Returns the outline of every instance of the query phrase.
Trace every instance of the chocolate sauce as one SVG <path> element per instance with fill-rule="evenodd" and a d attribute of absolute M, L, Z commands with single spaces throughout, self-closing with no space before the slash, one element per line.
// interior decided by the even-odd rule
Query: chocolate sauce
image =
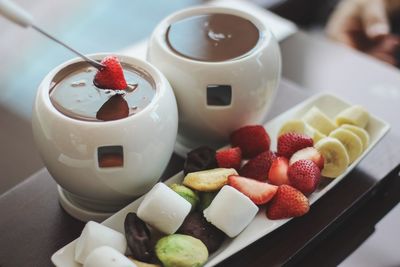
<path fill-rule="evenodd" d="M 49 93 L 51 102 L 58 111 L 67 116 L 75 119 L 87 121 L 101 121 L 118 119 L 138 113 L 148 105 L 152 100 L 156 92 L 156 88 L 153 79 L 144 70 L 122 63 L 125 78 L 128 84 L 128 89 L 124 91 L 106 90 L 97 88 L 92 82 L 97 70 L 89 66 L 84 62 L 80 62 L 71 65 L 60 71 L 54 78 Z M 115 104 L 115 109 L 109 106 Z M 127 102 L 127 108 L 123 102 Z M 115 101 L 116 98 L 121 101 Z"/>
<path fill-rule="evenodd" d="M 256 26 L 250 21 L 238 16 L 227 14 L 213 14 L 199 15 L 186 18 L 173 23 L 167 28 L 166 39 L 168 45 L 174 52 L 186 58 L 202 61 L 208 61 L 213 62 L 230 60 L 239 58 L 243 56 L 255 47 L 260 37 L 260 32 Z"/>

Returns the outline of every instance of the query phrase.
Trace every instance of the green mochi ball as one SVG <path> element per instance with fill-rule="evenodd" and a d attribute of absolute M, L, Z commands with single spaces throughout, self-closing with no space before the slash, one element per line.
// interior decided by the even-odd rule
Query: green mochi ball
<path fill-rule="evenodd" d="M 206 247 L 203 242 L 196 238 L 186 235 L 178 234 L 174 234 L 161 238 L 157 243 L 155 249 L 156 254 L 158 258 L 162 263 L 164 267 L 200 267 L 204 265 L 208 258 L 208 251 Z"/>
<path fill-rule="evenodd" d="M 191 210 L 193 211 L 197 205 L 199 201 L 199 197 L 197 192 L 183 185 L 179 184 L 171 184 L 169 187 L 174 191 L 191 203 L 192 207 Z"/>

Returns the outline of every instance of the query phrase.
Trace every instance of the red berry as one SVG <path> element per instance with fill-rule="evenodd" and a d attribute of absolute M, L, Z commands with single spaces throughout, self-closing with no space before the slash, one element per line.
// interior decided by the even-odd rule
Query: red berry
<path fill-rule="evenodd" d="M 275 185 L 290 184 L 287 172 L 289 167 L 289 162 L 287 161 L 289 160 L 284 157 L 277 157 L 272 163 L 271 167 L 268 174 L 268 182 Z"/>
<path fill-rule="evenodd" d="M 239 170 L 239 174 L 244 177 L 251 178 L 262 181 L 266 181 L 270 167 L 271 167 L 272 162 L 276 157 L 275 153 L 270 151 L 265 151 L 258 155 L 252 159 L 251 159 Z"/>
<path fill-rule="evenodd" d="M 123 90 L 127 89 L 127 84 L 124 76 L 122 67 L 117 57 L 113 56 L 106 56 L 101 62 L 105 67 L 97 72 L 94 79 L 93 83 L 94 83 L 96 87 L 104 89 Z"/>
<path fill-rule="evenodd" d="M 277 186 L 271 185 L 267 183 L 258 181 L 251 179 L 235 175 L 230 175 L 228 178 L 228 184 L 236 189 L 251 199 L 255 204 L 259 205 L 264 204 L 271 200 L 275 194 L 278 188 Z"/>
<path fill-rule="evenodd" d="M 278 139 L 278 143 L 277 147 L 279 156 L 283 156 L 289 159 L 294 153 L 301 149 L 308 147 L 312 147 L 313 145 L 313 140 L 309 136 L 292 132 L 291 132 L 280 135 Z"/>
<path fill-rule="evenodd" d="M 249 125 L 251 126 L 246 126 L 236 130 L 231 134 L 230 139 L 232 147 L 241 147 L 243 157 L 247 158 L 251 158 L 265 151 L 268 151 L 270 147 L 270 138 L 264 127 L 261 125 Z"/>
<path fill-rule="evenodd" d="M 241 159 L 242 161 L 241 153 L 241 149 L 238 147 L 234 147 L 236 148 L 231 148 L 223 150 L 221 150 L 216 152 L 216 158 L 218 165 L 218 167 L 223 168 L 233 168 L 237 170 L 239 170 L 241 166 Z"/>
<path fill-rule="evenodd" d="M 300 160 L 296 162 L 289 166 L 288 172 L 289 180 L 291 185 L 299 190 L 306 195 L 308 195 L 315 191 L 320 181 L 321 174 L 318 166 L 311 160 L 306 159 L 304 160 Z"/>
<path fill-rule="evenodd" d="M 307 213 L 310 207 L 307 197 L 303 195 L 300 191 L 289 185 L 280 185 L 274 197 L 270 202 L 267 208 L 267 217 L 272 220 L 277 219 L 281 219 L 301 216 Z"/>
<path fill-rule="evenodd" d="M 302 149 L 294 153 L 290 159 L 289 164 L 290 165 L 291 165 L 297 161 L 303 159 L 308 159 L 313 161 L 318 166 L 320 170 L 322 170 L 324 166 L 324 158 L 322 154 L 316 149 L 313 147 L 308 147 L 303 149 Z"/>

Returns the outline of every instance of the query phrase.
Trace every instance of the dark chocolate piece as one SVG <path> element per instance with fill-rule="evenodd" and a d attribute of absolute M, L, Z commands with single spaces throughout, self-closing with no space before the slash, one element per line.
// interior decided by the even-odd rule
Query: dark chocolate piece
<path fill-rule="evenodd" d="M 195 212 L 188 215 L 182 225 L 178 230 L 178 233 L 189 235 L 199 239 L 205 244 L 210 254 L 216 251 L 221 245 L 225 239 L 226 235 L 220 230 L 207 221 L 203 216 L 202 213 Z"/>
<path fill-rule="evenodd" d="M 191 151 L 187 154 L 187 157 L 184 164 L 184 174 L 186 175 L 187 173 L 199 171 L 216 168 L 218 167 L 217 162 L 215 157 L 216 151 L 213 149 L 206 146 L 202 146 L 200 147 L 195 149 Z"/>
<path fill-rule="evenodd" d="M 133 257 L 138 260 L 145 262 L 150 262 L 153 258 L 154 254 L 153 245 L 152 247 L 150 232 L 145 223 L 134 213 L 128 213 L 125 219 L 124 226 L 125 230 L 125 234 L 127 241 L 128 246 L 131 252 Z"/>

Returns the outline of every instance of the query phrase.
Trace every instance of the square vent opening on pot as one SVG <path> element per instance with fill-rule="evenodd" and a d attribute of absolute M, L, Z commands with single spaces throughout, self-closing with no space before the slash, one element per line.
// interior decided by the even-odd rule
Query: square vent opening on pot
<path fill-rule="evenodd" d="M 211 84 L 207 86 L 207 105 L 210 106 L 228 106 L 231 104 L 232 98 L 232 90 L 231 85 L 225 85 Z"/>
<path fill-rule="evenodd" d="M 121 146 L 117 146 L 113 145 L 115 146 L 104 146 L 98 147 L 97 152 L 98 164 L 99 168 L 123 167 L 124 163 L 123 151 L 123 147 Z"/>

